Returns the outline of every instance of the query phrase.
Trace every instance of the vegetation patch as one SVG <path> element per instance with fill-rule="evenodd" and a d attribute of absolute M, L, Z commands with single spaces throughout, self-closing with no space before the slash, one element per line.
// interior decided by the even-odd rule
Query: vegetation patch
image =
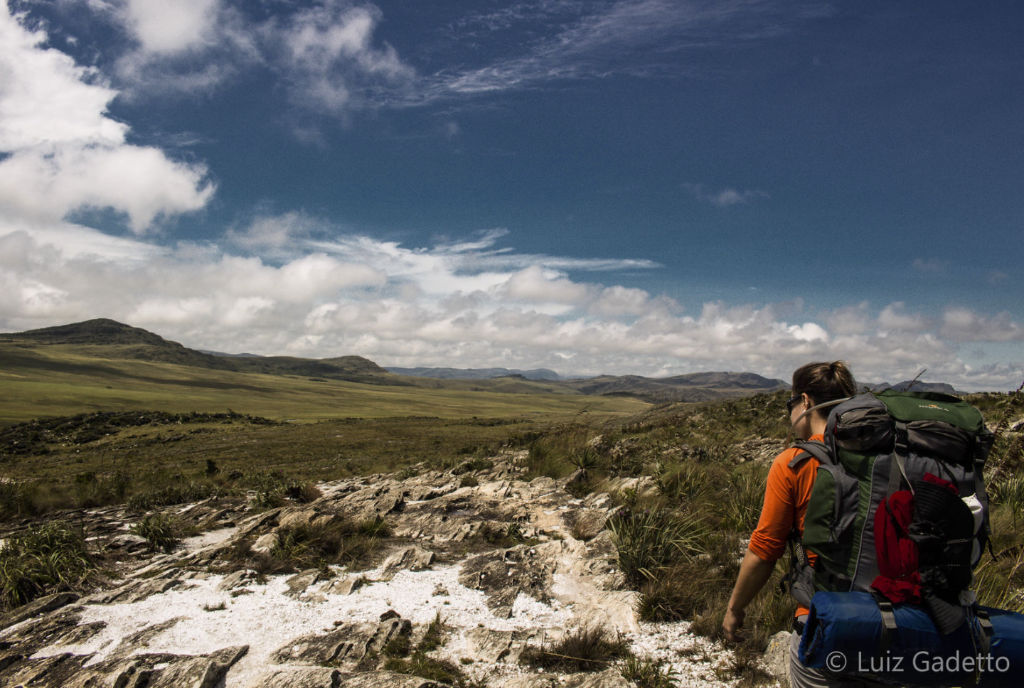
<path fill-rule="evenodd" d="M 128 501 L 129 508 L 135 511 L 146 511 L 154 508 L 198 501 L 212 497 L 218 496 L 224 491 L 216 485 L 208 483 L 189 481 L 185 483 L 174 483 L 133 495 Z"/>
<path fill-rule="evenodd" d="M 639 688 L 673 688 L 676 684 L 674 680 L 675 673 L 667 663 L 650 659 L 643 659 L 633 656 L 628 656 L 620 669 L 622 676 Z"/>
<path fill-rule="evenodd" d="M 569 673 L 604 670 L 617 661 L 631 655 L 628 645 L 622 638 L 612 635 L 603 627 L 596 626 L 577 629 L 568 633 L 556 644 L 527 648 L 520 656 L 521 662 L 533 667 Z"/>
<path fill-rule="evenodd" d="M 84 532 L 53 521 L 38 526 L 11 538 L 0 549 L 0 604 L 5 609 L 10 609 L 26 603 L 39 596 L 53 592 L 79 589 L 96 569 L 94 559 L 86 548 Z"/>
<path fill-rule="evenodd" d="M 647 581 L 658 577 L 659 572 L 692 557 L 699 552 L 707 530 L 701 518 L 694 514 L 679 514 L 665 508 L 656 507 L 645 509 L 634 508 L 622 510 L 607 522 L 618 551 L 618 563 L 630 584 L 638 588 Z"/>
<path fill-rule="evenodd" d="M 180 541 L 182 533 L 182 526 L 177 520 L 168 515 L 160 513 L 146 514 L 140 522 L 131 527 L 132 532 L 146 539 L 151 551 L 171 552 Z"/>
<path fill-rule="evenodd" d="M 343 565 L 357 567 L 368 564 L 380 549 L 383 539 L 391 535 L 390 526 L 380 517 L 358 522 L 336 517 L 329 522 L 316 524 L 309 523 L 287 526 L 278 529 L 275 543 L 268 556 L 260 557 L 251 551 L 251 546 L 237 553 L 239 558 L 253 561 L 251 568 L 263 573 L 291 572 L 313 568 L 325 569 L 331 565 Z"/>

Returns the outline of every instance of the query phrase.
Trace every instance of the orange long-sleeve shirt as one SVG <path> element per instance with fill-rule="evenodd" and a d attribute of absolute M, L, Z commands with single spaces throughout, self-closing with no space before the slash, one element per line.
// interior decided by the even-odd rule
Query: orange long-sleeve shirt
<path fill-rule="evenodd" d="M 788 538 L 795 524 L 798 531 L 803 532 L 805 516 L 819 461 L 812 456 L 793 469 L 788 464 L 802 450 L 792 447 L 776 456 L 769 471 L 763 505 L 758 523 L 750 538 L 748 549 L 763 560 L 773 562 L 779 559 L 785 552 Z M 796 615 L 807 614 L 807 608 L 798 607 Z M 817 434 L 808 439 L 823 441 L 823 435 Z M 814 555 L 808 551 L 808 558 L 813 563 Z"/>

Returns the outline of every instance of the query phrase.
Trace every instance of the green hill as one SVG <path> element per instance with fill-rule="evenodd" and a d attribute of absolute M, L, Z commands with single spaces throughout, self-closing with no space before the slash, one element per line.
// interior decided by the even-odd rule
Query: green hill
<path fill-rule="evenodd" d="M 488 380 L 440 380 L 392 375 L 364 357 L 350 356 L 317 360 L 286 357 L 226 357 L 199 352 L 140 329 L 107 320 L 92 320 L 72 325 L 0 335 L 0 424 L 96 411 L 149 410 L 177 413 L 233 411 L 279 419 L 313 420 L 344 417 L 369 418 L 423 416 L 440 418 L 570 416 L 584 411 L 616 414 L 640 411 L 647 405 L 635 399 L 595 398 L 550 383 L 511 378 Z"/>

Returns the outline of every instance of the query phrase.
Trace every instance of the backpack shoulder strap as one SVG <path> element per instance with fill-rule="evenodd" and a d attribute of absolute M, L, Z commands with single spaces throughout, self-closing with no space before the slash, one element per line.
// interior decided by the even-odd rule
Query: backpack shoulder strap
<path fill-rule="evenodd" d="M 820 463 L 829 464 L 834 463 L 824 443 L 817 440 L 799 440 L 794 443 L 794 447 L 802 450 L 787 464 L 790 468 L 794 469 L 811 457 L 818 459 Z"/>

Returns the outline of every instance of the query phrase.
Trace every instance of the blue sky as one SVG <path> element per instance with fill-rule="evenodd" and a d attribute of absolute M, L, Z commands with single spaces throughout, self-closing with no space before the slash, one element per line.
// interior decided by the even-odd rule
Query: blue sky
<path fill-rule="evenodd" d="M 861 379 L 939 378 L 970 390 L 1015 388 L 1024 376 L 1024 310 L 1021 285 L 1024 160 L 1024 10 L 1017 3 L 844 3 L 525 0 L 521 2 L 244 2 L 233 0 L 0 0 L 0 330 L 19 330 L 105 315 L 200 348 L 320 357 L 359 353 L 385 365 L 548 367 L 565 374 L 671 374 L 704 370 L 749 370 L 782 378 L 807 359 L 845 358 Z"/>

